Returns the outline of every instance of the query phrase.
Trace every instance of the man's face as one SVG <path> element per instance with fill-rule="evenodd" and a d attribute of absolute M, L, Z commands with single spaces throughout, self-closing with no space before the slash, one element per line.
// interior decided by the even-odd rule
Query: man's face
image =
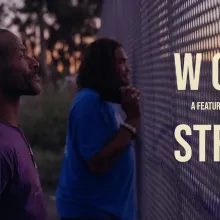
<path fill-rule="evenodd" d="M 39 66 L 38 62 L 34 59 L 28 56 L 26 49 L 20 39 L 11 33 L 6 33 L 2 35 L 1 43 L 4 43 L 7 49 L 8 55 L 7 59 L 7 63 L 0 66 L 0 87 L 5 94 L 18 96 L 25 95 L 35 95 L 39 94 L 41 90 L 40 83 L 40 79 L 38 75 L 38 70 Z"/>
<path fill-rule="evenodd" d="M 124 49 L 122 47 L 118 47 L 115 52 L 116 66 L 116 77 L 119 85 L 121 86 L 125 86 L 129 85 L 130 81 L 129 78 L 129 74 L 128 59 Z"/>

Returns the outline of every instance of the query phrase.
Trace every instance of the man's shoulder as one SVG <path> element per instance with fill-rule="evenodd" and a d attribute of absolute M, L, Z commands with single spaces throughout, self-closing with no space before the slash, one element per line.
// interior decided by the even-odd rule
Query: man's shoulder
<path fill-rule="evenodd" d="M 102 100 L 100 99 L 100 95 L 96 92 L 90 89 L 82 89 L 82 90 L 78 92 L 73 103 L 72 108 L 73 109 L 75 109 L 77 111 L 88 111 L 93 108 L 99 108 L 102 104 Z"/>
<path fill-rule="evenodd" d="M 79 102 L 83 103 L 90 102 L 98 102 L 96 101 L 100 100 L 100 95 L 96 92 L 90 89 L 84 88 L 86 89 L 83 89 L 77 93 L 75 100 L 75 103 Z"/>
<path fill-rule="evenodd" d="M 0 154 L 1 156 L 5 156 L 15 154 L 15 144 L 17 136 L 17 131 L 15 131 L 15 128 L 11 128 L 11 127 L 7 125 L 2 122 L 0 122 Z"/>
<path fill-rule="evenodd" d="M 16 155 L 16 153 L 15 149 L 12 145 L 8 144 L 5 141 L 4 143 L 0 143 L 0 157 L 1 165 L 3 162 L 12 163 L 14 160 L 15 162 Z"/>
<path fill-rule="evenodd" d="M 101 99 L 99 94 L 92 90 L 88 89 L 84 89 L 77 94 L 71 108 L 70 112 L 70 116 L 69 120 L 72 121 L 76 121 L 80 120 L 81 122 L 90 119 L 94 121 L 98 120 L 102 120 L 104 118 L 108 117 L 109 111 L 109 106 L 106 102 Z"/>

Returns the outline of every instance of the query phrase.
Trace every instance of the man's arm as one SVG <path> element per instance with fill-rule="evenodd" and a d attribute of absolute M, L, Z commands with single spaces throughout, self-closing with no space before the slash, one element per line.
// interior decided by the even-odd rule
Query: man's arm
<path fill-rule="evenodd" d="M 87 161 L 89 167 L 92 172 L 99 175 L 103 174 L 114 165 L 116 161 L 130 140 L 133 134 L 126 128 L 121 128 L 115 133 L 117 134 L 112 134 L 112 130 L 109 126 L 109 123 L 112 124 L 106 116 L 102 109 L 100 102 L 100 100 L 94 97 L 90 97 L 78 104 L 78 108 L 72 111 L 71 110 L 70 123 L 75 125 L 72 132 L 74 132 L 73 136 L 77 138 L 77 145 L 79 152 L 83 159 Z M 140 115 L 139 92 L 137 89 L 130 87 L 126 87 L 122 89 L 122 108 L 125 112 L 127 116 L 126 122 L 132 126 L 136 128 L 140 121 Z"/>
<path fill-rule="evenodd" d="M 87 161 L 89 167 L 92 172 L 98 175 L 102 175 L 114 165 L 121 154 L 131 139 L 133 134 L 128 130 L 122 127 L 119 130 L 109 142 L 104 145 L 101 151 L 96 154 Z"/>
<path fill-rule="evenodd" d="M 106 121 L 109 120 L 113 120 L 115 119 L 104 118 L 107 116 L 101 110 L 100 105 L 94 101 L 90 108 L 83 108 L 76 111 L 71 112 L 70 119 L 71 135 L 76 138 L 77 148 L 80 155 L 87 162 L 90 169 L 93 173 L 97 174 L 101 174 L 105 173 L 108 169 L 112 167 L 128 143 L 132 136 L 131 132 L 124 128 L 121 128 L 114 133 L 112 127 L 113 121 Z"/>
<path fill-rule="evenodd" d="M 15 167 L 14 160 L 14 153 L 8 149 L 4 149 L 4 147 L 2 147 L 0 154 L 0 201 L 5 190 L 10 184 L 13 178 L 14 170 L 14 165 Z"/>

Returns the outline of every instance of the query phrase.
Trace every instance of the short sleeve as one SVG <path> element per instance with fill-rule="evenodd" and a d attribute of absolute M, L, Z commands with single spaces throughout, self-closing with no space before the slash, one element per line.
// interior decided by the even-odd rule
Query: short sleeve
<path fill-rule="evenodd" d="M 0 147 L 0 200 L 2 194 L 6 188 L 11 182 L 13 178 L 14 172 L 14 152 L 9 149 L 9 150 Z"/>
<path fill-rule="evenodd" d="M 83 158 L 87 160 L 96 154 L 101 151 L 102 148 L 111 137 L 113 135 L 110 131 L 112 130 L 109 122 L 111 122 L 110 113 L 109 115 L 105 108 L 104 110 L 98 101 L 92 101 L 90 100 L 86 102 L 75 111 L 72 112 L 71 122 L 75 125 L 74 134 L 76 139 L 76 143 L 78 150 Z"/>

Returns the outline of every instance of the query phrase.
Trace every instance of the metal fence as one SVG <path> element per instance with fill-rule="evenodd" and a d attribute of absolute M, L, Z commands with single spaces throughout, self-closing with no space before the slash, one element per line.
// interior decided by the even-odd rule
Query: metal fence
<path fill-rule="evenodd" d="M 174 130 L 177 124 L 187 124 L 191 126 L 195 124 L 220 124 L 219 111 L 190 111 L 192 101 L 218 101 L 219 92 L 212 87 L 212 69 L 211 60 L 214 55 L 219 52 L 220 44 L 220 0 L 105 0 L 102 17 L 102 25 L 99 35 L 113 37 L 123 42 L 127 51 L 130 61 L 133 83 L 141 90 L 142 120 L 140 131 L 142 139 L 136 148 L 138 149 L 137 160 L 139 215 L 138 219 L 147 220 L 209 220 L 220 219 L 220 164 L 213 161 L 213 130 L 208 132 L 206 136 L 206 162 L 199 162 L 199 147 L 198 132 L 192 130 L 192 135 L 187 137 L 187 141 L 192 147 L 192 159 L 186 163 L 179 163 L 174 156 L 174 149 L 181 149 L 174 137 Z M 199 91 L 177 91 L 174 58 L 175 51 L 182 54 L 189 52 L 194 54 L 199 52 L 203 53 Z"/>

